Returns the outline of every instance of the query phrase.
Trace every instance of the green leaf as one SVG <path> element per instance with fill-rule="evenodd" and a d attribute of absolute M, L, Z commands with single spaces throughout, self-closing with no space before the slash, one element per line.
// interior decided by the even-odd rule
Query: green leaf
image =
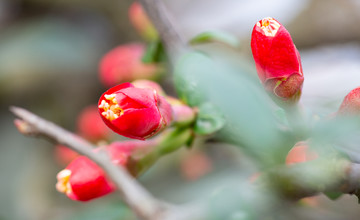
<path fill-rule="evenodd" d="M 340 192 L 324 192 L 324 195 L 328 197 L 329 199 L 334 200 L 338 199 L 339 198 L 344 194 Z"/>
<path fill-rule="evenodd" d="M 165 53 L 162 42 L 160 40 L 156 40 L 148 44 L 148 45 L 144 54 L 142 58 L 142 61 L 145 63 L 158 63 L 164 61 L 166 56 Z"/>
<path fill-rule="evenodd" d="M 282 122 L 274 114 L 275 106 L 263 89 L 256 75 L 245 67 L 243 60 L 235 60 L 231 57 L 224 55 L 219 57 L 213 54 L 206 55 L 199 52 L 191 52 L 182 57 L 175 69 L 175 85 L 179 96 L 187 105 L 200 107 L 204 103 L 211 103 L 219 108 L 226 120 L 226 124 L 219 134 L 218 137 L 234 144 L 240 147 L 250 155 L 257 159 L 262 165 L 266 166 L 278 164 L 282 164 L 288 151 L 295 143 L 293 136 L 290 131 L 282 129 L 285 126 L 280 126 Z M 207 133 L 205 126 L 209 121 L 200 126 L 203 121 L 198 121 L 198 132 Z M 215 125 L 222 124 L 215 121 Z"/>
<path fill-rule="evenodd" d="M 215 42 L 222 43 L 231 47 L 237 48 L 241 45 L 240 44 L 237 38 L 237 37 L 229 33 L 221 31 L 207 31 L 209 32 L 204 32 L 198 35 L 191 39 L 189 43 L 192 45 L 196 45 L 206 43 L 210 43 Z"/>
<path fill-rule="evenodd" d="M 221 111 L 217 107 L 210 103 L 204 103 L 199 107 L 194 129 L 194 132 L 200 135 L 208 135 L 213 133 L 221 129 L 225 124 L 225 120 L 224 116 Z"/>
<path fill-rule="evenodd" d="M 197 52 L 193 52 L 183 56 L 175 67 L 174 73 L 175 87 L 177 91 L 178 97 L 182 100 L 187 104 L 191 106 L 197 106 L 204 102 L 205 98 L 204 94 L 200 91 L 199 86 L 200 81 L 203 79 L 199 78 L 199 75 L 206 74 L 211 67 L 213 66 L 211 58 L 202 53 Z"/>
<path fill-rule="evenodd" d="M 360 135 L 360 119 L 357 117 L 340 117 L 338 116 L 330 120 L 326 118 L 319 121 L 317 123 L 313 128 L 311 134 L 311 139 L 316 150 L 323 153 L 328 153 L 333 148 L 340 152 L 342 156 L 348 157 L 352 161 L 358 163 L 360 162 L 360 151 L 359 147 Z"/>

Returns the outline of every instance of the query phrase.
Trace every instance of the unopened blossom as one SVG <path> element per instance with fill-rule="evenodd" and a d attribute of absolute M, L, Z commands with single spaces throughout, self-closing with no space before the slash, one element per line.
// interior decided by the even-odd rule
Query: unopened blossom
<path fill-rule="evenodd" d="M 100 79 L 105 86 L 110 87 L 120 83 L 132 81 L 138 79 L 154 79 L 158 77 L 162 73 L 163 69 L 159 64 L 151 63 L 146 63 L 142 62 L 142 58 L 145 52 L 145 45 L 140 43 L 130 43 L 128 44 L 124 44 L 116 47 L 104 55 L 100 62 L 99 67 L 99 75 Z"/>
<path fill-rule="evenodd" d="M 79 114 L 76 122 L 77 126 L 77 132 L 83 137 L 89 140 L 94 142 L 98 141 L 105 140 L 110 136 L 111 132 L 111 131 L 103 122 L 101 118 L 98 113 L 98 109 L 96 105 L 90 105 L 92 106 L 88 106 L 82 110 Z"/>
<path fill-rule="evenodd" d="M 267 17 L 257 22 L 254 27 L 251 38 L 251 46 L 254 59 L 259 78 L 266 90 L 266 91 L 284 101 L 288 101 L 297 102 L 300 97 L 304 79 L 300 56 L 298 51 L 294 44 L 290 35 L 283 25 L 273 18 Z"/>
<path fill-rule="evenodd" d="M 353 89 L 350 93 L 346 95 L 338 111 L 338 114 L 343 115 L 360 115 L 360 87 L 356 87 L 358 88 Z"/>
<path fill-rule="evenodd" d="M 129 18 L 132 24 L 141 36 L 145 39 L 149 41 L 155 40 L 158 38 L 158 34 L 156 30 L 143 8 L 141 4 L 137 2 L 133 2 L 135 3 L 132 3 L 129 9 Z"/>
<path fill-rule="evenodd" d="M 98 104 L 99 112 L 105 124 L 115 132 L 126 137 L 143 140 L 152 136 L 159 132 L 162 129 L 169 125 L 172 119 L 172 110 L 170 104 L 165 99 L 165 98 L 157 94 L 156 89 L 138 88 L 129 83 L 124 83 L 107 90 L 100 98 Z"/>
<path fill-rule="evenodd" d="M 305 142 L 301 141 L 296 144 L 295 145 L 288 153 L 286 157 L 286 164 L 289 165 L 294 164 L 301 163 L 317 159 L 318 158 L 318 154 L 313 150 L 309 148 L 308 144 Z"/>
<path fill-rule="evenodd" d="M 66 194 L 70 199 L 80 201 L 87 201 L 101 197 L 109 194 L 115 190 L 115 186 L 113 183 L 108 177 L 103 169 L 90 159 L 84 156 L 79 156 L 71 162 L 67 167 L 58 173 L 56 188 L 59 192 Z M 110 160 L 114 165 L 123 166 L 127 168 L 134 165 L 130 163 L 130 159 L 133 153 L 138 150 L 146 150 L 146 148 L 154 147 L 154 142 L 149 141 L 129 140 L 131 141 L 114 142 L 110 145 L 94 149 L 94 153 L 98 153 L 105 150 L 108 153 Z"/>

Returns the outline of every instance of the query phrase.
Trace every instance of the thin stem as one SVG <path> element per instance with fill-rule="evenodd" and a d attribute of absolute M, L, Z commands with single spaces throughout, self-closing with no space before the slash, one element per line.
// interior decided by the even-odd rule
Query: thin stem
<path fill-rule="evenodd" d="M 172 21 L 171 17 L 166 9 L 164 3 L 160 0 L 138 0 L 142 5 L 150 18 L 155 27 L 159 33 L 160 37 L 165 45 L 165 47 L 171 59 L 172 65 L 176 61 L 178 57 L 181 53 L 186 47 L 186 45 L 180 35 L 175 28 L 176 27 Z"/>
<path fill-rule="evenodd" d="M 114 165 L 105 153 L 96 153 L 92 150 L 95 146 L 78 136 L 69 132 L 62 128 L 24 109 L 17 107 L 11 107 L 10 111 L 19 118 L 15 122 L 20 132 L 26 135 L 41 136 L 49 139 L 57 143 L 63 144 L 92 160 L 104 169 L 104 170 L 113 181 L 121 195 L 122 198 L 137 215 L 142 219 L 157 219 L 164 212 L 166 208 L 163 203 L 157 200 L 131 176 L 123 167 Z"/>
<path fill-rule="evenodd" d="M 16 119 L 15 123 L 21 133 L 28 135 L 44 137 L 56 142 L 66 145 L 70 148 L 89 158 L 103 168 L 116 185 L 123 199 L 140 219 L 163 220 L 168 220 L 203 219 L 206 214 L 206 203 L 195 204 L 189 204 L 182 206 L 178 206 L 170 205 L 156 199 L 131 176 L 121 167 L 113 165 L 106 154 L 94 153 L 92 144 L 54 124 L 24 109 L 16 107 L 11 107 L 10 110 L 20 119 Z M 332 191 L 359 195 L 360 183 L 360 164 L 352 163 L 343 159 L 330 160 L 309 162 L 288 167 L 280 167 L 272 169 L 265 177 L 264 181 L 270 185 L 258 184 L 259 190 L 264 187 L 269 187 L 287 198 L 293 198 L 297 199 L 323 192 Z"/>

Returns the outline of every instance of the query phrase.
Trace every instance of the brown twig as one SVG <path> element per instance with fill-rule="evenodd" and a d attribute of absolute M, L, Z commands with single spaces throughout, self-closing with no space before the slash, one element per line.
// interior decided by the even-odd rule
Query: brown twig
<path fill-rule="evenodd" d="M 342 158 L 327 158 L 301 163 L 289 166 L 278 167 L 270 170 L 265 176 L 266 180 L 262 179 L 258 181 L 263 181 L 267 183 L 269 187 L 277 192 L 285 198 L 296 199 L 300 199 L 306 197 L 315 195 L 319 193 L 334 192 L 349 194 L 355 194 L 360 188 L 360 164 L 354 163 Z"/>
<path fill-rule="evenodd" d="M 37 136 L 41 136 L 51 140 L 57 143 L 63 144 L 75 151 L 86 156 L 102 167 L 113 181 L 121 195 L 122 198 L 137 215 L 142 219 L 163 219 L 162 216 L 166 213 L 168 208 L 164 203 L 157 200 L 144 188 L 123 168 L 112 164 L 105 153 L 96 153 L 92 150 L 95 146 L 78 136 L 28 111 L 18 107 L 10 107 L 10 111 L 19 118 L 14 121 L 20 132 L 26 135 Z"/>
<path fill-rule="evenodd" d="M 24 109 L 16 107 L 9 108 L 19 119 L 15 119 L 15 123 L 21 133 L 34 136 L 42 136 L 58 143 L 66 145 L 70 148 L 89 158 L 103 168 L 116 185 L 124 201 L 137 215 L 140 219 L 159 220 L 168 220 L 203 219 L 206 214 L 205 208 L 206 204 L 197 203 L 180 206 L 170 205 L 156 199 L 131 176 L 121 167 L 116 166 L 111 163 L 106 154 L 95 153 L 91 150 L 95 147 L 83 139 L 38 116 Z M 264 182 L 271 183 L 265 188 L 269 187 L 285 197 L 290 198 L 297 199 L 313 195 L 322 192 L 333 191 L 352 194 L 359 194 L 360 182 L 360 165 L 343 159 L 337 159 L 333 161 L 317 161 L 286 167 L 272 169 L 265 177 Z M 265 187 L 261 183 L 260 188 Z"/>
<path fill-rule="evenodd" d="M 180 54 L 186 47 L 186 44 L 181 37 L 181 35 L 177 32 L 175 24 L 172 21 L 171 17 L 165 7 L 164 3 L 160 0 L 138 0 L 143 6 L 158 32 L 170 57 L 172 62 L 174 62 Z"/>

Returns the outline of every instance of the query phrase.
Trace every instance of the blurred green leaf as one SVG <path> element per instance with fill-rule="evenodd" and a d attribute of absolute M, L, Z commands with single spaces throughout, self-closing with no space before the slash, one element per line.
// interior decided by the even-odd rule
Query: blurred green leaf
<path fill-rule="evenodd" d="M 272 198 L 272 194 L 262 193 L 255 187 L 248 182 L 243 180 L 238 179 L 238 182 L 234 179 L 230 180 L 231 177 L 223 177 L 233 182 L 228 183 L 224 182 L 217 186 L 215 191 L 207 198 L 206 202 L 208 206 L 208 219 L 215 220 L 229 219 L 230 220 L 248 220 L 263 219 L 262 216 L 268 216 L 268 208 L 272 206 L 268 204 L 274 204 L 275 202 Z"/>
<path fill-rule="evenodd" d="M 145 63 L 156 63 L 164 61 L 166 56 L 165 53 L 162 42 L 159 39 L 148 44 L 144 56 L 142 57 L 142 61 Z"/>
<path fill-rule="evenodd" d="M 321 152 L 326 153 L 330 152 L 334 154 L 334 149 L 336 149 L 338 155 L 343 157 L 345 156 L 351 160 L 351 161 L 359 163 L 360 161 L 360 150 L 359 146 L 360 138 L 360 122 L 359 117 L 335 117 L 333 118 L 326 118 L 318 122 L 314 127 L 311 133 L 312 146 L 318 151 Z M 340 152 L 346 155 L 338 154 Z"/>
<path fill-rule="evenodd" d="M 229 33 L 221 31 L 207 31 L 209 32 L 204 32 L 198 35 L 191 39 L 189 43 L 192 45 L 195 45 L 199 44 L 216 42 L 231 46 L 232 47 L 237 48 L 241 45 L 240 44 L 236 36 L 232 35 Z"/>
<path fill-rule="evenodd" d="M 117 203 L 118 204 L 114 204 L 107 206 L 100 206 L 96 208 L 88 209 L 82 212 L 78 213 L 67 220 L 121 220 L 133 220 L 137 219 L 135 217 L 129 209 L 123 204 Z"/>
<path fill-rule="evenodd" d="M 11 26 L 4 31 L 0 39 L 0 92 L 5 91 L 28 90 L 36 87 L 43 86 L 46 80 L 52 81 L 61 77 L 67 78 L 68 87 L 72 87 L 72 81 L 77 85 L 76 79 L 87 77 L 95 73 L 99 59 L 102 53 L 108 49 L 109 45 L 108 38 L 105 31 L 101 29 L 102 25 L 91 19 L 86 22 L 92 24 L 91 29 L 77 22 L 69 22 L 49 16 L 39 19 L 29 19 L 16 25 Z M 73 79 L 69 81 L 69 76 Z"/>
<path fill-rule="evenodd" d="M 180 61 L 179 65 L 175 67 L 175 83 L 178 94 L 186 103 L 192 106 L 201 106 L 204 102 L 209 102 L 218 107 L 227 122 L 225 127 L 221 131 L 221 135 L 223 139 L 236 144 L 259 161 L 261 165 L 279 164 L 283 163 L 288 150 L 294 145 L 295 141 L 293 135 L 287 131 L 282 130 L 284 126 L 274 112 L 278 108 L 269 98 L 260 84 L 257 78 L 242 65 L 243 61 L 233 62 L 231 58 L 225 56 L 217 57 L 211 54 L 207 55 L 197 52 L 193 52 L 185 55 Z"/>
<path fill-rule="evenodd" d="M 194 132 L 200 135 L 206 135 L 211 134 L 221 129 L 225 124 L 225 119 L 222 113 L 217 107 L 210 103 L 203 103 L 203 104 L 199 106 L 196 121 L 195 123 Z"/>
<path fill-rule="evenodd" d="M 175 87 L 177 91 L 179 98 L 183 100 L 187 104 L 191 106 L 199 106 L 201 103 L 206 101 L 205 97 L 199 89 L 198 83 L 200 79 L 195 75 L 201 73 L 206 74 L 209 67 L 213 66 L 210 58 L 203 53 L 193 52 L 195 53 L 190 53 L 183 56 L 175 67 L 174 73 Z"/>
<path fill-rule="evenodd" d="M 325 192 L 324 195 L 326 195 L 329 199 L 334 200 L 338 199 L 339 198 L 344 194 L 340 192 Z"/>

